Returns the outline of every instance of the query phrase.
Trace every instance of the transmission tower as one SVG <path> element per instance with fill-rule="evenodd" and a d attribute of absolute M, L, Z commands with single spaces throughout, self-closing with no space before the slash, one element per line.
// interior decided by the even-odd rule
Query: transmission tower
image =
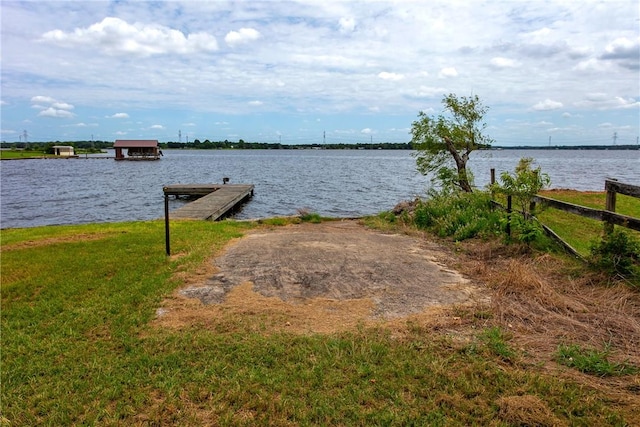
<path fill-rule="evenodd" d="M 614 132 L 613 137 L 613 145 L 615 146 L 617 141 L 618 135 L 617 137 L 617 132 Z"/>
<path fill-rule="evenodd" d="M 181 143 L 181 131 L 180 129 L 178 133 L 179 139 L 179 143 Z"/>

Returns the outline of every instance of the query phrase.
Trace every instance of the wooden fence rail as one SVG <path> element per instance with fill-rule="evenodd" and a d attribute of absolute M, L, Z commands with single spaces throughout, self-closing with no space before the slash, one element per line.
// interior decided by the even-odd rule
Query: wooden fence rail
<path fill-rule="evenodd" d="M 615 212 L 616 198 L 616 194 L 622 194 L 638 198 L 640 198 L 640 186 L 622 183 L 612 180 L 605 180 L 606 198 L 606 204 L 605 209 L 601 210 L 582 206 L 569 203 L 542 196 L 535 196 L 532 201 L 533 203 L 532 208 L 535 209 L 535 203 L 545 204 L 550 207 L 585 217 L 605 222 L 605 231 L 611 234 L 614 225 L 622 226 L 633 230 L 640 231 L 640 218 L 623 215 Z"/>
<path fill-rule="evenodd" d="M 616 195 L 621 194 L 637 198 L 640 198 L 640 186 L 618 182 L 617 180 L 605 179 L 606 201 L 606 205 L 604 210 L 591 208 L 557 200 L 547 197 L 538 195 L 533 197 L 531 201 L 530 208 L 531 216 L 527 213 L 523 213 L 526 217 L 531 217 L 538 221 L 542 226 L 546 233 L 558 241 L 568 250 L 576 256 L 582 259 L 582 256 L 570 245 L 548 227 L 541 223 L 534 215 L 536 204 L 543 204 L 550 207 L 588 218 L 604 222 L 604 230 L 607 234 L 613 232 L 614 225 L 622 226 L 633 230 L 640 231 L 640 218 L 633 217 L 621 214 L 615 212 L 616 206 Z M 492 200 L 494 205 L 506 210 L 508 215 L 507 234 L 510 234 L 511 196 L 507 196 L 507 208 Z M 491 184 L 495 184 L 495 169 L 491 169 Z"/>

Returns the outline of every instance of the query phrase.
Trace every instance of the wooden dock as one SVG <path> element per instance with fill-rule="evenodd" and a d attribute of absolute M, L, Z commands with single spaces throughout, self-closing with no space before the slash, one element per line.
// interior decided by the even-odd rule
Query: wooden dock
<path fill-rule="evenodd" d="M 171 219 L 193 219 L 210 220 L 214 221 L 222 217 L 246 200 L 253 196 L 254 185 L 248 184 L 178 184 L 162 187 L 165 197 L 172 196 L 191 196 L 199 198 L 170 213 Z"/>

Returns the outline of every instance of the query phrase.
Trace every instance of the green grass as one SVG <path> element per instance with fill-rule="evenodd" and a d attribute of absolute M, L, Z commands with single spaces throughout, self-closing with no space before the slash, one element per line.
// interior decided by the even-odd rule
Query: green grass
<path fill-rule="evenodd" d="M 560 421 L 577 425 L 624 425 L 623 415 L 595 390 L 518 366 L 519 354 L 509 344 L 510 336 L 497 329 L 478 329 L 478 335 L 463 343 L 419 327 L 410 328 L 406 336 L 398 339 L 383 329 L 366 329 L 331 335 L 259 334 L 248 319 L 230 329 L 207 330 L 196 324 L 179 331 L 150 326 L 161 301 L 181 285 L 175 273 L 194 271 L 218 248 L 256 225 L 251 223 L 190 221 L 172 223 L 172 257 L 165 257 L 163 222 L 146 222 L 2 230 L 1 297 L 2 362 L 1 383 L 2 419 L 14 426 L 51 425 L 503 425 L 496 400 L 505 396 L 537 395 Z"/>
<path fill-rule="evenodd" d="M 323 219 L 320 214 L 313 212 L 309 212 L 302 210 L 299 213 L 299 219 L 303 222 L 316 223 L 321 223 Z"/>
<path fill-rule="evenodd" d="M 584 349 L 577 345 L 561 345 L 557 351 L 556 358 L 559 363 L 571 367 L 573 367 L 582 372 L 599 376 L 611 376 L 632 375 L 640 372 L 640 369 L 627 363 L 617 363 L 607 360 L 611 350 L 606 345 L 603 351 L 592 349 Z"/>
<path fill-rule="evenodd" d="M 37 150 L 0 150 L 0 159 L 18 159 L 22 158 L 45 157 L 52 157 L 52 155 L 46 155 L 43 151 Z"/>

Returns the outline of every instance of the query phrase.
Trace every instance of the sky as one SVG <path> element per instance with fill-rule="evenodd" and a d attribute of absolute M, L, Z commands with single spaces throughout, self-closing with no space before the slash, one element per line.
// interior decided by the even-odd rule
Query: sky
<path fill-rule="evenodd" d="M 166 141 L 245 141 L 289 144 L 409 142 L 411 126 L 421 110 L 434 117 L 442 113 L 442 98 L 447 94 L 478 96 L 488 109 L 485 133 L 501 146 L 554 145 L 636 144 L 640 133 L 640 3 L 636 0 L 518 0 L 342 1 L 324 0 L 278 1 L 20 1 L 2 0 L 0 4 L 1 34 L 1 140 L 12 142 L 147 139 Z"/>

